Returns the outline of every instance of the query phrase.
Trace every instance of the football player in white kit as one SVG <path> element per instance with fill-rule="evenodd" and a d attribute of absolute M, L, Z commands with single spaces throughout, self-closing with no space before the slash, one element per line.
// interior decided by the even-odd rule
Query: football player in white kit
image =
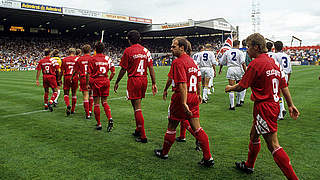
<path fill-rule="evenodd" d="M 283 43 L 281 41 L 277 41 L 274 43 L 276 55 L 276 60 L 280 63 L 285 74 L 285 78 L 288 85 L 289 85 L 290 76 L 292 71 L 291 62 L 290 56 L 283 52 L 282 51 L 283 47 Z M 286 110 L 285 110 L 283 98 L 281 96 L 280 101 L 280 109 L 279 120 L 283 120 L 286 113 Z"/>
<path fill-rule="evenodd" d="M 218 65 L 214 54 L 211 49 L 211 44 L 206 44 L 205 46 L 205 50 L 200 52 L 198 56 L 198 63 L 201 73 L 202 82 L 203 90 L 202 96 L 203 98 L 202 103 L 207 103 L 208 101 L 208 93 L 209 89 L 208 86 L 210 79 L 215 77 L 216 75 L 216 70 L 215 66 Z"/>
<path fill-rule="evenodd" d="M 224 53 L 221 59 L 219 73 L 220 75 L 222 71 L 223 64 L 226 64 L 228 68 L 226 78 L 228 79 L 229 83 L 231 86 L 240 81 L 242 77 L 246 70 L 245 60 L 245 56 L 243 52 L 239 50 L 240 42 L 241 41 L 236 40 L 234 41 L 233 42 L 233 48 L 229 50 Z M 236 102 L 237 100 L 237 105 L 235 106 L 239 107 L 242 106 L 243 102 L 241 99 L 244 99 L 245 93 L 247 91 L 243 90 L 245 91 L 237 92 L 237 97 Z M 234 91 L 230 92 L 229 93 L 230 106 L 229 110 L 235 110 L 234 99 Z"/>

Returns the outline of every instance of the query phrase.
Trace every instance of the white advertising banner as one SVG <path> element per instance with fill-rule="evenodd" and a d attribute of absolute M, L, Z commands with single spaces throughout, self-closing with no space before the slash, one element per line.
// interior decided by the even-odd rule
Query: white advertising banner
<path fill-rule="evenodd" d="M 0 7 L 9 8 L 13 8 L 17 9 L 21 8 L 21 2 L 8 0 L 0 0 Z"/>
<path fill-rule="evenodd" d="M 63 14 L 70 15 L 78 16 L 91 17 L 98 18 L 102 18 L 102 14 L 101 12 L 86 10 L 79 9 L 69 8 L 65 8 L 64 6 L 63 10 Z"/>

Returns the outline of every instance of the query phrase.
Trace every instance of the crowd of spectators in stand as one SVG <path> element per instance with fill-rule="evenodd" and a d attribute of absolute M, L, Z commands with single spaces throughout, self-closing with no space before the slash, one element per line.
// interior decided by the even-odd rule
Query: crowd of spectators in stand
<path fill-rule="evenodd" d="M 60 51 L 59 57 L 63 57 L 67 56 L 67 50 L 72 47 L 75 48 L 81 48 L 82 45 L 87 44 L 93 45 L 97 39 L 87 37 L 83 38 L 51 37 L 37 37 L 33 36 L 29 37 L 15 37 L 0 36 L 0 69 L 4 69 L 26 67 L 34 67 L 41 58 L 43 58 L 43 51 L 45 48 L 54 49 L 59 49 Z M 149 49 L 153 55 L 154 65 L 170 65 L 173 60 L 173 58 L 170 52 L 171 39 L 161 38 L 163 39 L 145 39 L 142 41 L 142 45 Z M 127 40 L 119 38 L 117 39 L 105 39 L 106 50 L 106 54 L 112 58 L 115 64 L 119 64 L 124 49 L 129 46 Z M 287 52 L 291 57 L 292 61 L 306 61 L 310 64 L 320 60 L 320 54 L 319 49 L 314 50 L 310 49 L 308 50 L 287 50 Z M 213 44 L 213 51 L 216 52 L 222 45 L 222 40 L 218 37 L 191 37 L 187 39 L 192 43 L 193 52 L 198 52 L 199 46 L 208 43 Z"/>

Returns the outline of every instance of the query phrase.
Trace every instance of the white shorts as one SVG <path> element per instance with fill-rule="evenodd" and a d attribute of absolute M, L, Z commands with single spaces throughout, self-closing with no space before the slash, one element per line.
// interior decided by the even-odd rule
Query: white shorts
<path fill-rule="evenodd" d="M 201 69 L 200 67 L 201 77 L 204 78 L 211 78 L 215 75 L 214 74 L 213 68 L 209 67 L 202 67 Z"/>
<path fill-rule="evenodd" d="M 241 67 L 228 67 L 226 78 L 230 80 L 240 81 L 241 80 L 244 73 L 245 72 L 243 72 Z"/>

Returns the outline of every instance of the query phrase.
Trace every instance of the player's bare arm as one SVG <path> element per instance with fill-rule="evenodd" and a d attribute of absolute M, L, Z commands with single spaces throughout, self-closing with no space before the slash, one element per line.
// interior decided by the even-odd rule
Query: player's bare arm
<path fill-rule="evenodd" d="M 167 96 L 167 91 L 171 84 L 172 80 L 172 79 L 168 77 L 168 79 L 166 83 L 166 85 L 163 92 L 163 100 L 166 100 Z"/>
<path fill-rule="evenodd" d="M 247 68 L 245 62 L 244 64 L 243 62 L 242 67 L 245 73 L 247 70 Z"/>
<path fill-rule="evenodd" d="M 197 93 L 200 104 L 202 103 L 201 90 L 201 81 L 198 81 L 197 86 Z"/>
<path fill-rule="evenodd" d="M 125 74 L 126 73 L 126 69 L 122 68 L 121 69 L 119 73 L 116 81 L 114 87 L 114 92 L 117 93 L 117 90 L 119 86 L 118 84 L 121 80 Z"/>
<path fill-rule="evenodd" d="M 151 77 L 152 83 L 152 90 L 153 96 L 157 93 L 157 89 L 155 77 L 155 73 L 153 67 L 154 66 L 149 66 L 148 69 L 149 67 L 149 72 Z"/>
<path fill-rule="evenodd" d="M 246 88 L 241 87 L 237 82 L 237 84 L 230 86 L 232 85 L 227 85 L 225 89 L 225 92 L 235 91 L 239 92 L 244 90 Z"/>
<path fill-rule="evenodd" d="M 36 85 L 39 86 L 40 85 L 39 80 L 40 74 L 40 70 L 37 70 L 36 79 Z"/>
<path fill-rule="evenodd" d="M 214 76 L 212 77 L 216 77 L 216 66 L 214 65 L 212 65 L 212 67 L 214 71 Z"/>
<path fill-rule="evenodd" d="M 293 103 L 290 92 L 288 87 L 284 87 L 286 88 L 282 88 L 281 91 L 286 100 L 288 107 L 289 112 L 291 117 L 295 120 L 299 117 L 300 113 L 298 109 L 297 109 Z"/>
<path fill-rule="evenodd" d="M 111 81 L 115 75 L 115 69 L 112 69 L 111 72 L 109 79 L 110 81 L 111 83 Z"/>
<path fill-rule="evenodd" d="M 222 72 L 223 65 L 220 65 L 219 72 L 219 76 Z"/>
<path fill-rule="evenodd" d="M 189 108 L 187 104 L 187 84 L 184 82 L 180 83 L 179 84 L 179 88 L 181 95 L 181 102 L 185 110 L 185 112 L 189 115 L 187 116 L 192 116 L 192 113 Z"/>

